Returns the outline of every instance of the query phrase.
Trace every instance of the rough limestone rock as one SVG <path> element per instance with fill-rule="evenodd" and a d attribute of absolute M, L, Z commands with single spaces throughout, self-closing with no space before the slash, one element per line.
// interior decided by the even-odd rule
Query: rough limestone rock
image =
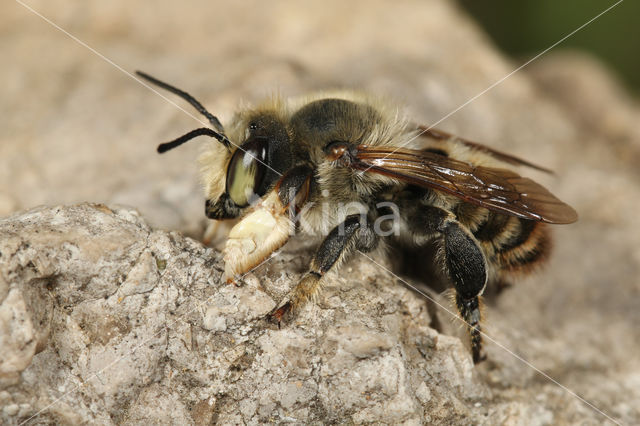
<path fill-rule="evenodd" d="M 555 177 L 521 169 L 579 210 L 579 223 L 555 229 L 555 252 L 546 268 L 520 280 L 497 298 L 487 297 L 486 324 L 488 361 L 473 367 L 447 297 L 419 286 L 435 303 L 405 286 L 400 279 L 363 257 L 355 256 L 332 280 L 316 304 L 304 308 L 295 320 L 279 329 L 263 319 L 305 270 L 314 242 L 293 240 L 280 254 L 247 276 L 240 288 L 221 283 L 221 252 L 199 243 L 206 225 L 195 160 L 199 147 L 195 141 L 159 158 L 155 145 L 201 125 L 14 1 L 0 5 L 3 94 L 0 98 L 0 350 L 0 424 L 123 424 L 293 423 L 602 424 L 609 417 L 625 424 L 640 424 L 640 228 L 639 107 L 598 62 L 580 55 L 555 52 L 544 56 L 456 112 L 451 113 L 519 66 L 498 53 L 474 23 L 449 1 L 210 2 L 202 1 L 149 5 L 120 2 L 96 2 L 73 6 L 59 0 L 28 2 L 30 6 L 127 71 L 141 69 L 190 91 L 225 122 L 242 102 L 253 102 L 278 90 L 284 96 L 339 87 L 368 90 L 397 100 L 413 118 L 557 170 Z M 385 268 L 412 254 L 392 252 L 389 259 L 375 257 Z M 402 278 L 413 286 L 421 285 L 418 279 Z M 609 13 L 625 13 L 623 4 Z"/>
<path fill-rule="evenodd" d="M 298 252 L 284 253 L 246 278 L 240 288 L 223 283 L 221 254 L 177 233 L 152 230 L 134 210 L 91 204 L 37 209 L 0 221 L 2 352 L 0 359 L 0 379 L 4 421 L 23 420 L 39 412 L 36 422 L 165 423 L 261 423 L 271 421 L 338 421 L 349 418 L 358 423 L 376 421 L 420 423 L 426 421 L 453 420 L 470 414 L 466 405 L 489 397 L 488 387 L 478 380 L 466 349 L 457 338 L 439 334 L 428 326 L 430 319 L 424 302 L 369 262 L 356 263 L 334 280 L 317 304 L 303 310 L 294 324 L 279 329 L 264 318 L 303 269 Z"/>

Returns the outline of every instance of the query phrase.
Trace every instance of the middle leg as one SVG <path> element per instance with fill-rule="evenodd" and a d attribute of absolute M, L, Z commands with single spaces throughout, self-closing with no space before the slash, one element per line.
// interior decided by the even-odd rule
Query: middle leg
<path fill-rule="evenodd" d="M 329 233 L 316 252 L 311 262 L 309 270 L 279 306 L 271 312 L 270 317 L 279 322 L 285 314 L 300 307 L 309 300 L 314 299 L 323 285 L 325 274 L 331 270 L 337 268 L 344 258 L 357 250 L 369 251 L 375 248 L 378 242 L 377 237 L 367 222 L 363 223 L 361 215 L 349 215 L 344 222 L 337 226 Z"/>

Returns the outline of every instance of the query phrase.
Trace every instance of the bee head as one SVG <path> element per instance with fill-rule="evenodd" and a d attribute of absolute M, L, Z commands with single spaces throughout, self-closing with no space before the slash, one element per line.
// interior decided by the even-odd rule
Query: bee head
<path fill-rule="evenodd" d="M 205 205 L 205 214 L 214 220 L 239 217 L 247 207 L 255 203 L 273 188 L 279 177 L 291 166 L 292 157 L 287 129 L 282 115 L 278 110 L 279 104 L 263 110 L 239 115 L 231 127 L 238 134 L 236 138 L 229 138 L 218 118 L 205 109 L 200 102 L 187 93 L 138 70 L 136 74 L 146 80 L 183 98 L 207 119 L 213 128 L 204 127 L 193 130 L 171 141 L 159 145 L 157 149 L 159 153 L 163 153 L 199 136 L 210 136 L 219 142 L 201 155 L 199 159 L 207 198 Z M 238 140 L 235 144 L 231 139 Z"/>
<path fill-rule="evenodd" d="M 292 156 L 290 148 L 290 142 L 285 122 L 275 110 L 260 110 L 247 114 L 241 121 L 241 125 L 245 130 L 240 132 L 246 135 L 244 140 L 230 155 L 230 159 L 226 163 L 225 190 L 224 194 L 239 208 L 244 208 L 256 202 L 272 189 L 277 181 L 292 166 Z M 207 194 L 213 196 L 217 194 Z"/>

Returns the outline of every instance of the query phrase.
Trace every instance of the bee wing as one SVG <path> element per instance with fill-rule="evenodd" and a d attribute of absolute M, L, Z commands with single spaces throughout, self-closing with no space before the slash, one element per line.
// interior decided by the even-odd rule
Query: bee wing
<path fill-rule="evenodd" d="M 427 127 L 419 124 L 416 128 L 422 132 L 418 134 L 420 137 L 429 138 L 441 141 L 442 140 L 450 140 L 456 143 L 462 144 L 470 148 L 487 154 L 501 161 L 518 166 L 526 166 L 546 173 L 553 174 L 552 170 L 543 167 L 517 157 L 491 148 L 479 143 L 470 141 L 440 130 Z"/>
<path fill-rule="evenodd" d="M 408 183 L 441 191 L 455 196 L 465 201 L 500 213 L 537 221 L 558 224 L 571 223 L 577 220 L 577 214 L 573 208 L 561 201 L 543 187 L 530 179 L 522 177 L 512 171 L 506 169 L 475 166 L 431 152 L 405 149 L 395 149 L 391 147 L 369 147 L 359 146 L 350 166 L 363 171 L 385 175 Z"/>

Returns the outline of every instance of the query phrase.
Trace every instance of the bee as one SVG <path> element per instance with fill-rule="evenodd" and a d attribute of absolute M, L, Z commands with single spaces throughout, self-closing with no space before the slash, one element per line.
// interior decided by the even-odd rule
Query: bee
<path fill-rule="evenodd" d="M 512 156 L 440 131 L 413 124 L 393 107 L 372 96 L 349 93 L 310 97 L 301 101 L 270 99 L 259 106 L 238 112 L 226 128 L 191 95 L 141 72 L 136 72 L 140 77 L 183 98 L 205 117 L 212 126 L 194 130 L 172 141 L 159 145 L 158 152 L 163 153 L 199 136 L 208 136 L 214 139 L 199 159 L 206 197 L 205 215 L 216 220 L 241 218 L 231 230 L 224 249 L 226 282 L 232 283 L 280 248 L 297 231 L 324 237 L 311 260 L 309 269 L 269 316 L 277 322 L 317 296 L 329 272 L 336 270 L 355 251 L 369 252 L 391 241 L 416 247 L 435 242 L 438 248 L 434 260 L 455 289 L 455 304 L 468 329 L 473 360 L 476 364 L 483 359 L 481 324 L 481 296 L 487 285 L 505 286 L 513 276 L 530 270 L 548 257 L 551 246 L 548 224 L 568 224 L 577 220 L 577 212 L 539 184 L 512 171 L 509 166 L 525 166 L 544 171 L 548 170 Z"/>

